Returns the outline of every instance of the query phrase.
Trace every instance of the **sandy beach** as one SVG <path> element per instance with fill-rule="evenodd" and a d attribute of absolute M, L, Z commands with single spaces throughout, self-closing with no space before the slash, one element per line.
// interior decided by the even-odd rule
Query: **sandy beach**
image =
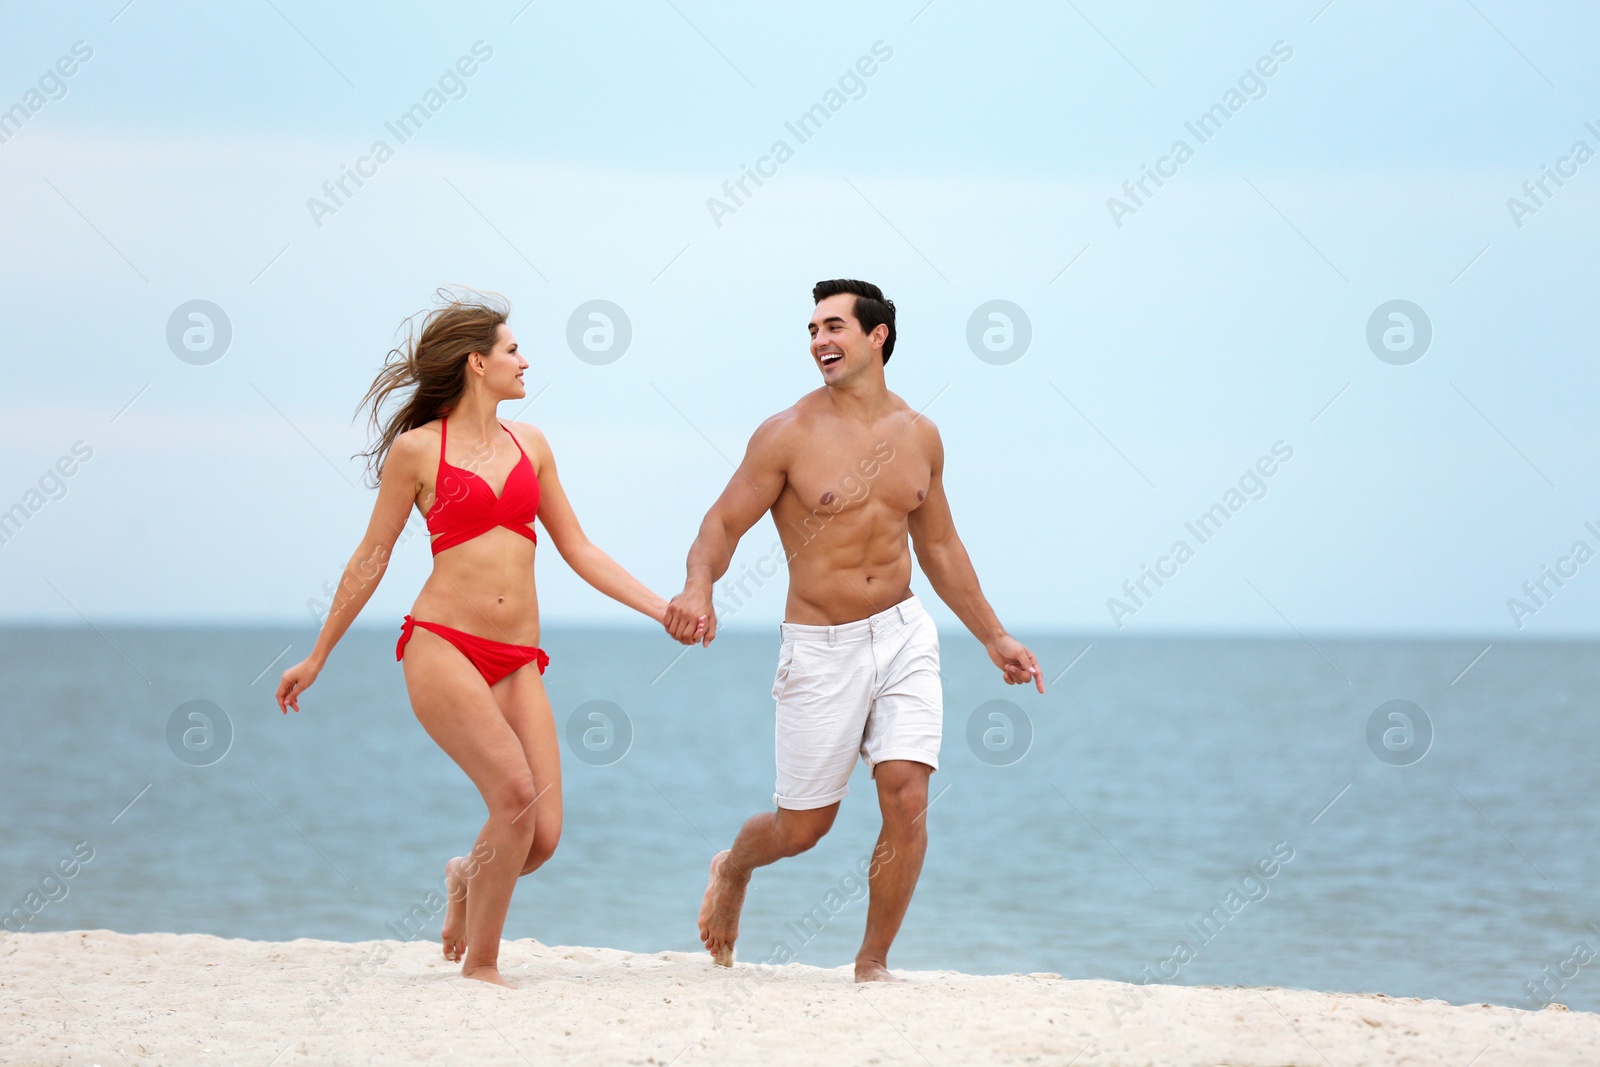
<path fill-rule="evenodd" d="M 244 941 L 207 936 L 80 931 L 13 935 L 0 946 L 0 1002 L 7 1024 L 0 1040 L 0 1060 L 8 1064 L 223 1063 L 233 1064 L 488 1062 L 647 1064 L 857 1064 L 1029 1062 L 1063 1064 L 1439 1064 L 1451 1067 L 1595 1062 L 1600 1055 L 1600 1015 L 1551 1008 L 1535 1013 L 1508 1008 L 1302 990 L 1128 985 L 1043 974 L 977 977 L 950 972 L 908 972 L 902 985 L 856 987 L 846 967 L 740 965 L 730 972 L 714 968 L 702 955 L 671 952 L 652 954 L 507 942 L 501 966 L 518 990 L 500 990 L 461 980 L 432 943 L 410 942 Z"/>

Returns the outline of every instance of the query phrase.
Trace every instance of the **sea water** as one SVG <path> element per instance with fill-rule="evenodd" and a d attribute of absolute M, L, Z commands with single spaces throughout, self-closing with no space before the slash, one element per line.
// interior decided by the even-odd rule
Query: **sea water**
<path fill-rule="evenodd" d="M 931 844 L 916 896 L 890 959 L 895 967 L 1225 985 L 1274 985 L 1537 1006 L 1545 999 L 1600 1010 L 1600 962 L 1574 964 L 1576 945 L 1600 952 L 1593 795 L 1600 758 L 1600 645 L 1397 640 L 1125 639 L 1027 635 L 1050 681 L 1046 695 L 1006 685 L 966 633 L 943 634 L 946 735 L 926 820 Z M 476 791 L 413 719 L 393 650 L 398 628 L 352 630 L 295 714 L 279 715 L 272 696 L 279 673 L 311 646 L 305 629 L 110 628 L 0 629 L 0 903 L 12 929 L 200 932 L 249 939 L 435 937 L 444 860 L 468 851 L 485 812 Z M 724 632 L 710 649 L 682 650 L 660 635 L 547 626 L 548 684 L 563 752 L 565 833 L 553 861 L 518 885 L 505 937 L 643 951 L 699 950 L 695 921 L 711 855 L 729 844 L 745 817 L 772 807 L 775 632 Z M 852 961 L 867 914 L 859 874 L 871 859 L 878 823 L 873 781 L 859 766 L 834 828 L 816 849 L 756 874 L 741 925 L 740 959 L 789 958 L 830 968 Z"/>

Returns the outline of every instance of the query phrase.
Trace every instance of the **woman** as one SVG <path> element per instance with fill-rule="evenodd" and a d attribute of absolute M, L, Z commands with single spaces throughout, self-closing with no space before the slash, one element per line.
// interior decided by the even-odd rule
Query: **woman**
<path fill-rule="evenodd" d="M 470 855 L 445 864 L 449 903 L 442 931 L 444 956 L 463 963 L 462 975 L 507 987 L 497 967 L 501 934 L 516 879 L 537 869 L 554 853 L 561 830 L 562 805 L 557 730 L 541 676 L 549 659 L 542 650 L 534 576 L 535 516 L 573 571 L 601 592 L 661 623 L 667 604 L 586 538 L 563 491 L 548 443 L 536 427 L 497 420 L 497 404 L 526 396 L 522 375 L 528 366 L 507 323 L 508 309 L 494 298 L 474 294 L 449 301 L 427 315 L 421 330 L 392 352 L 363 401 L 378 439 L 366 455 L 379 492 L 365 537 L 345 569 L 338 592 L 311 655 L 284 672 L 276 695 L 281 710 L 298 709 L 298 697 L 315 682 L 330 653 L 375 590 L 413 505 L 423 512 L 432 542 L 433 570 L 404 621 L 397 651 L 416 719 L 480 790 L 489 814 Z M 379 415 L 386 401 L 399 392 L 401 404 L 385 421 Z"/>

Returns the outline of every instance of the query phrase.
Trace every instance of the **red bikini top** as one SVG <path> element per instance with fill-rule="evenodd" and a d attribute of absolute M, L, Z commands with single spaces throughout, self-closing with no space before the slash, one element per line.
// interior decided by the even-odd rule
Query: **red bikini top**
<path fill-rule="evenodd" d="M 432 542 L 433 555 L 473 539 L 500 525 L 537 542 L 536 534 L 529 526 L 536 516 L 540 500 L 540 486 L 532 466 L 515 435 L 508 430 L 522 457 L 512 469 L 499 495 L 476 473 L 449 464 L 446 460 L 446 420 L 441 418 L 441 448 L 435 487 L 435 501 L 424 517 L 430 535 L 439 535 Z"/>

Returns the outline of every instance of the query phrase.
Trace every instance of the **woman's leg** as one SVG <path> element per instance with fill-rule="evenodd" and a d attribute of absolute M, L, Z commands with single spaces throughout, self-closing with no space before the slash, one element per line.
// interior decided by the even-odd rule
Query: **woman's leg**
<path fill-rule="evenodd" d="M 463 770 L 479 790 L 489 812 L 474 849 L 467 884 L 464 976 L 505 985 L 498 971 L 498 950 L 512 891 L 535 837 L 534 809 L 539 792 L 522 743 L 482 677 L 463 655 L 444 639 L 419 627 L 406 647 L 403 666 L 414 713 L 428 734 Z"/>
<path fill-rule="evenodd" d="M 562 830 L 563 805 L 558 734 L 545 686 L 536 666 L 528 665 L 514 672 L 490 690 L 521 745 L 536 787 L 537 799 L 531 814 L 534 820 L 534 836 L 520 870 L 521 875 L 530 874 L 548 860 L 556 849 Z"/>
<path fill-rule="evenodd" d="M 530 874 L 550 858 L 559 842 L 562 826 L 562 803 L 559 740 L 548 698 L 536 667 L 524 667 L 491 688 L 492 695 L 520 741 L 534 778 L 537 800 L 533 807 L 534 836 L 519 874 Z M 467 929 L 466 897 L 470 875 L 476 864 L 472 856 L 456 856 L 446 863 L 448 904 L 441 932 L 446 959 L 458 960 L 465 951 Z"/>

